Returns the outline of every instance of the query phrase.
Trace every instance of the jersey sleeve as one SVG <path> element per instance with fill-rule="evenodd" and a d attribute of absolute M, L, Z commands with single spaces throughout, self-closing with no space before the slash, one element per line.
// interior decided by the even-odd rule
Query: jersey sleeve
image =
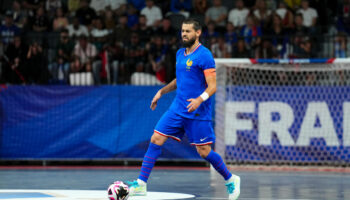
<path fill-rule="evenodd" d="M 215 63 L 212 53 L 209 51 L 205 51 L 201 57 L 201 67 L 203 71 L 209 69 L 214 68 L 215 70 Z"/>

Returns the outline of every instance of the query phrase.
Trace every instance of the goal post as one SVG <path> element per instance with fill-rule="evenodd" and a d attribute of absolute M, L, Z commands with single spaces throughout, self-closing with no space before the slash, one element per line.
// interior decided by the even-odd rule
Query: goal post
<path fill-rule="evenodd" d="M 215 125 L 216 138 L 215 150 L 230 164 L 277 164 L 343 166 L 350 166 L 350 59 L 216 59 L 217 75 L 217 90 L 215 100 Z"/>

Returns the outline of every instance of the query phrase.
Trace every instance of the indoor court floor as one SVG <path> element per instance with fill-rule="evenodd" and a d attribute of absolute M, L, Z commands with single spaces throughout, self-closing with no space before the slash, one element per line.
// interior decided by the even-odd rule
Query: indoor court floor
<path fill-rule="evenodd" d="M 138 168 L 114 167 L 0 167 L 0 199 L 21 200 L 106 200 L 107 196 L 106 187 L 115 180 L 119 180 L 123 181 L 135 179 L 138 175 Z M 283 171 L 243 170 L 239 170 L 235 172 L 230 170 L 241 177 L 241 195 L 239 199 L 244 200 L 318 200 L 322 199 L 333 200 L 350 200 L 350 172 L 330 172 Z M 153 171 L 148 183 L 148 190 L 149 192 L 147 197 L 131 197 L 130 200 L 155 200 L 178 199 L 215 200 L 227 199 L 227 195 L 223 180 L 218 174 L 214 173 L 208 168 L 198 168 L 158 167 Z"/>

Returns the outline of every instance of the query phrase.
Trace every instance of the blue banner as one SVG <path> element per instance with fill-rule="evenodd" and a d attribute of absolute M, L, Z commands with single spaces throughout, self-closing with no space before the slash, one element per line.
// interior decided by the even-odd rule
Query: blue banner
<path fill-rule="evenodd" d="M 260 162 L 297 162 L 301 163 L 305 162 L 322 163 L 350 163 L 350 87 L 288 86 L 232 86 L 226 88 L 225 121 L 225 133 L 226 151 L 225 155 L 227 160 Z"/>
<path fill-rule="evenodd" d="M 151 111 L 149 107 L 153 96 L 160 88 L 155 86 L 112 86 L 90 87 L 50 86 L 11 86 L 0 91 L 0 159 L 126 159 L 142 159 L 147 149 L 154 128 L 157 122 L 170 105 L 176 93 L 169 93 L 161 98 L 155 111 Z M 195 148 L 188 144 L 185 137 L 183 142 L 168 140 L 164 148 L 160 159 L 201 159 L 197 154 Z"/>

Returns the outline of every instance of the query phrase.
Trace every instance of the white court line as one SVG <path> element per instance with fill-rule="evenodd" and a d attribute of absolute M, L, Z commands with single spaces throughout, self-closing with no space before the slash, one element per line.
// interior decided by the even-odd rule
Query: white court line
<path fill-rule="evenodd" d="M 53 197 L 46 197 L 42 198 L 38 197 L 34 198 L 27 197 L 17 198 L 6 198 L 9 200 L 107 200 L 107 190 L 20 190 L 16 189 L 16 190 L 11 189 L 7 190 L 0 189 L 0 194 L 3 193 L 25 193 L 30 192 L 47 194 Z M 147 192 L 147 196 L 138 196 L 130 197 L 129 200 L 166 200 L 187 199 L 191 199 L 196 197 L 190 194 L 175 193 L 155 192 Z M 3 198 L 2 198 L 2 199 L 7 200 Z"/>
<path fill-rule="evenodd" d="M 201 200 L 227 200 L 227 198 L 223 198 L 209 197 L 196 197 L 196 199 Z M 277 200 L 276 198 L 239 198 L 239 200 Z M 278 200 L 311 200 L 313 199 L 279 199 L 278 197 Z"/>

